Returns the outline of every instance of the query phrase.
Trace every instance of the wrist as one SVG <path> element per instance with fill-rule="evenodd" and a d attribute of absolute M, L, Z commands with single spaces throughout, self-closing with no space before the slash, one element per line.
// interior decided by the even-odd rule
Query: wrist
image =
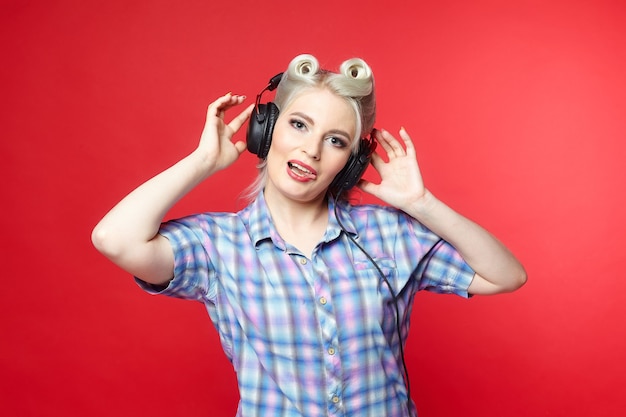
<path fill-rule="evenodd" d="M 216 167 L 215 159 L 207 157 L 207 153 L 202 150 L 201 148 L 197 148 L 192 152 L 185 158 L 193 169 L 200 180 L 204 180 L 219 170 Z"/>
<path fill-rule="evenodd" d="M 422 195 L 409 203 L 408 210 L 404 210 L 413 217 L 420 221 L 425 220 L 432 216 L 433 213 L 435 213 L 440 202 L 431 192 L 426 189 Z"/>

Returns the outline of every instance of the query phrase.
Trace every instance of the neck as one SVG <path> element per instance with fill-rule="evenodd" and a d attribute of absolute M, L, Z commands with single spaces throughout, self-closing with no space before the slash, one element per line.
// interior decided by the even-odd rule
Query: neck
<path fill-rule="evenodd" d="M 309 224 L 317 222 L 321 218 L 326 220 L 328 215 L 328 204 L 325 196 L 321 196 L 312 201 L 299 201 L 287 198 L 266 188 L 264 192 L 265 200 L 274 221 L 275 222 L 279 221 L 287 224 L 294 228 L 305 228 Z"/>
<path fill-rule="evenodd" d="M 266 189 L 264 193 L 266 203 L 275 225 L 278 232 L 285 241 L 296 247 L 306 255 L 308 256 L 323 237 L 328 223 L 328 205 L 325 195 L 313 201 L 300 202 L 290 199 Z"/>

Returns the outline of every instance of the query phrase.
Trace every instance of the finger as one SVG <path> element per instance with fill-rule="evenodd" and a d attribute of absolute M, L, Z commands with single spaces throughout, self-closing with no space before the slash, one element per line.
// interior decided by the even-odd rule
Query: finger
<path fill-rule="evenodd" d="M 382 147 L 385 151 L 387 155 L 388 154 L 393 151 L 384 133 L 387 131 L 383 130 L 376 130 L 375 133 L 375 137 L 377 141 Z"/>
<path fill-rule="evenodd" d="M 406 155 L 414 160 L 417 165 L 418 172 L 420 170 L 420 166 L 414 144 L 410 136 L 404 127 L 401 128 L 399 133 L 405 144 L 406 151 Z"/>
<path fill-rule="evenodd" d="M 237 132 L 250 116 L 254 107 L 254 103 L 252 103 L 244 110 L 235 117 L 228 125 L 233 131 L 233 132 Z"/>
<path fill-rule="evenodd" d="M 208 108 L 207 117 L 216 117 L 223 118 L 225 111 L 234 106 L 239 104 L 245 100 L 246 96 L 234 95 L 230 92 L 215 100 Z"/>
<path fill-rule="evenodd" d="M 245 95 L 234 95 L 230 93 L 226 95 L 227 100 L 221 105 L 222 110 L 227 110 L 238 105 L 239 105 L 245 101 L 246 97 Z"/>
<path fill-rule="evenodd" d="M 378 194 L 379 185 L 369 181 L 365 179 L 360 179 L 358 183 L 356 184 L 357 188 L 364 192 L 365 193 L 372 195 L 375 197 L 380 198 Z"/>
<path fill-rule="evenodd" d="M 381 143 L 386 151 L 389 157 L 401 156 L 405 155 L 405 151 L 400 143 L 392 134 L 385 130 L 384 129 L 381 133 L 382 142 Z"/>
<path fill-rule="evenodd" d="M 235 143 L 234 141 L 234 146 L 240 156 L 247 148 L 247 145 L 245 141 L 236 141 Z"/>
<path fill-rule="evenodd" d="M 220 97 L 214 101 L 208 106 L 207 113 L 207 120 L 210 119 L 217 117 L 220 117 L 220 113 L 222 112 L 222 107 L 224 102 L 230 99 L 230 93 L 227 94 L 227 95 Z"/>
<path fill-rule="evenodd" d="M 233 94 L 229 92 L 224 96 L 225 100 L 220 104 L 218 112 L 218 118 L 224 119 L 225 112 L 234 106 L 240 103 L 243 99 L 241 98 L 242 96 L 233 95 Z"/>
<path fill-rule="evenodd" d="M 392 134 L 386 131 L 385 130 L 387 140 L 393 150 L 394 154 L 400 156 L 405 155 L 405 150 L 401 143 Z"/>
<path fill-rule="evenodd" d="M 372 153 L 370 163 L 378 173 L 381 169 L 386 162 L 385 161 L 378 153 Z"/>
<path fill-rule="evenodd" d="M 376 196 L 375 193 L 377 186 L 377 184 L 376 184 L 364 179 L 360 179 L 356 185 L 360 190 L 369 194 Z"/>
<path fill-rule="evenodd" d="M 415 148 L 412 140 L 410 136 L 404 127 L 401 127 L 399 133 L 404 142 L 405 148 L 407 155 L 415 155 Z"/>

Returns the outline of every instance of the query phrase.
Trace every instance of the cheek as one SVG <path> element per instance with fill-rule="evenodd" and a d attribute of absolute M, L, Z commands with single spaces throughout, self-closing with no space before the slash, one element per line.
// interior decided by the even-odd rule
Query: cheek
<path fill-rule="evenodd" d="M 277 125 L 274 129 L 269 151 L 271 154 L 273 150 L 277 154 L 288 152 L 291 148 L 289 138 L 285 131 L 284 127 Z"/>
<path fill-rule="evenodd" d="M 266 158 L 266 165 L 268 173 L 272 173 L 276 172 L 279 167 L 281 158 L 277 152 L 273 150 L 275 148 L 271 147 Z"/>
<path fill-rule="evenodd" d="M 327 160 L 329 171 L 333 171 L 336 173 L 340 172 L 346 165 L 349 157 L 349 155 L 342 154 L 329 156 Z"/>

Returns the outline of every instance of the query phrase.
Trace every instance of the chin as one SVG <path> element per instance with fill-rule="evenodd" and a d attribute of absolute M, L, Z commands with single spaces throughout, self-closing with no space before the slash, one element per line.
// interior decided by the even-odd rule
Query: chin
<path fill-rule="evenodd" d="M 291 189 L 284 190 L 283 194 L 290 199 L 301 203 L 312 202 L 316 202 L 326 197 L 326 193 L 327 189 L 325 188 L 321 190 L 310 189 L 304 190 L 300 187 L 290 187 Z"/>

